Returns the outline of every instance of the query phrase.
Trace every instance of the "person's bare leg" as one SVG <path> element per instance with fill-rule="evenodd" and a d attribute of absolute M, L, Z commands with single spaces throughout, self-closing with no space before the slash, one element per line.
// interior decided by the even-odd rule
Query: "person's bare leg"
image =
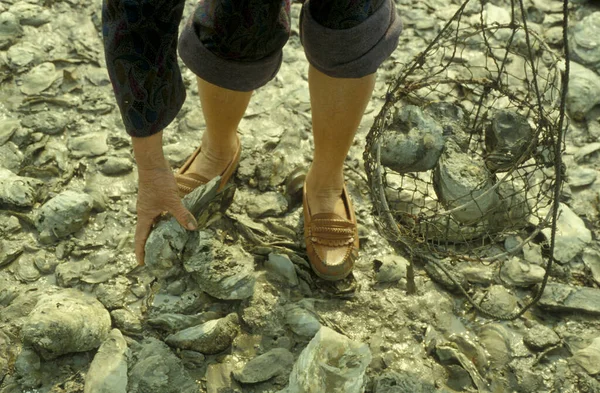
<path fill-rule="evenodd" d="M 355 133 L 359 126 L 365 110 L 371 97 L 375 82 L 375 73 L 358 79 L 342 79 L 329 77 L 310 65 L 309 70 L 309 85 L 311 101 L 314 142 L 314 158 L 306 179 L 307 194 L 308 202 L 312 214 L 334 212 L 342 217 L 346 218 L 344 206 L 341 197 L 344 181 L 343 169 L 344 161 L 352 144 Z"/>
<path fill-rule="evenodd" d="M 202 138 L 202 150 L 187 172 L 199 174 L 210 180 L 221 174 L 231 161 L 237 148 L 237 139 L 236 134 L 238 126 L 245 112 L 253 92 L 242 92 L 225 89 L 197 77 L 199 95 L 202 109 L 206 123 L 206 129 Z"/>

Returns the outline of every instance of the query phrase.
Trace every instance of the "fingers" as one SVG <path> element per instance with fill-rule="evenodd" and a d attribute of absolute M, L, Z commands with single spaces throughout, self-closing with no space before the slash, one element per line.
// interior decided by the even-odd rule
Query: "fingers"
<path fill-rule="evenodd" d="M 183 205 L 179 199 L 178 199 L 176 204 L 173 208 L 169 210 L 171 214 L 175 217 L 179 224 L 183 227 L 189 230 L 197 230 L 197 223 L 194 217 Z"/>
<path fill-rule="evenodd" d="M 145 245 L 152 227 L 154 219 L 142 215 L 138 215 L 138 219 L 134 238 L 136 259 L 137 259 L 139 265 L 144 265 L 145 255 Z"/>

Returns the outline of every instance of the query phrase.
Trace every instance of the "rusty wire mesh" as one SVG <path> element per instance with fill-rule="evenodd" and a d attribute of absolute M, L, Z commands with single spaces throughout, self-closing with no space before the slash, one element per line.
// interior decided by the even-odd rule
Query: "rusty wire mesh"
<path fill-rule="evenodd" d="M 483 0 L 466 0 L 429 46 L 410 63 L 401 69 L 389 87 L 385 102 L 369 133 L 364 158 L 372 198 L 379 217 L 380 229 L 385 236 L 414 257 L 433 263 L 450 275 L 444 266 L 460 260 L 492 262 L 504 259 L 509 252 L 499 253 L 489 245 L 501 243 L 510 235 L 518 235 L 523 239 L 520 248 L 546 228 L 551 228 L 553 248 L 557 205 L 563 174 L 562 162 L 565 91 L 568 81 L 559 68 L 564 58 L 545 44 L 539 36 L 529 29 L 522 0 L 510 0 L 510 19 L 500 23 L 491 16 Z M 483 314 L 500 319 L 514 319 L 528 308 L 509 316 L 494 315 L 473 304 Z M 548 276 L 533 300 L 539 299 Z M 566 29 L 568 4 L 565 0 L 564 8 Z"/>

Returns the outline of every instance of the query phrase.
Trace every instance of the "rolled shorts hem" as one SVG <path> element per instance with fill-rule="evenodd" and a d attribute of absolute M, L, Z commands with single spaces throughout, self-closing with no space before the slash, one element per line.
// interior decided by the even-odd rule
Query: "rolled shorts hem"
<path fill-rule="evenodd" d="M 397 14 L 393 0 L 386 1 L 379 9 L 360 24 L 351 28 L 338 30 L 325 27 L 314 20 L 310 12 L 309 4 L 311 0 L 305 0 L 302 10 L 300 25 L 300 37 L 305 49 L 307 59 L 311 65 L 328 76 L 338 78 L 360 78 L 376 72 L 379 67 L 396 49 L 402 29 L 402 24 Z"/>
<path fill-rule="evenodd" d="M 205 81 L 226 89 L 237 91 L 248 92 L 262 87 L 275 77 L 282 63 L 282 51 L 279 50 L 258 61 L 242 62 L 227 60 L 219 57 L 206 48 L 199 39 L 194 30 L 191 17 L 180 35 L 178 47 L 179 55 L 183 62 L 192 72 Z"/>

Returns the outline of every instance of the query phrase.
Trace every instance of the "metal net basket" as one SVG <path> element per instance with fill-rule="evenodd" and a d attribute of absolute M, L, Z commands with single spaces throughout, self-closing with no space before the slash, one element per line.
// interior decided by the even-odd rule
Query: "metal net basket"
<path fill-rule="evenodd" d="M 501 243 L 510 235 L 517 235 L 523 240 L 512 253 L 543 231 L 554 226 L 553 205 L 562 180 L 560 156 L 563 146 L 561 129 L 564 115 L 564 99 L 561 87 L 561 68 L 565 60 L 528 27 L 522 0 L 512 0 L 505 10 L 484 1 L 466 0 L 426 49 L 400 70 L 389 86 L 385 102 L 368 135 L 364 158 L 369 187 L 382 233 L 389 239 L 404 246 L 415 256 L 450 262 L 461 260 L 491 262 L 508 256 L 489 245 Z"/>

